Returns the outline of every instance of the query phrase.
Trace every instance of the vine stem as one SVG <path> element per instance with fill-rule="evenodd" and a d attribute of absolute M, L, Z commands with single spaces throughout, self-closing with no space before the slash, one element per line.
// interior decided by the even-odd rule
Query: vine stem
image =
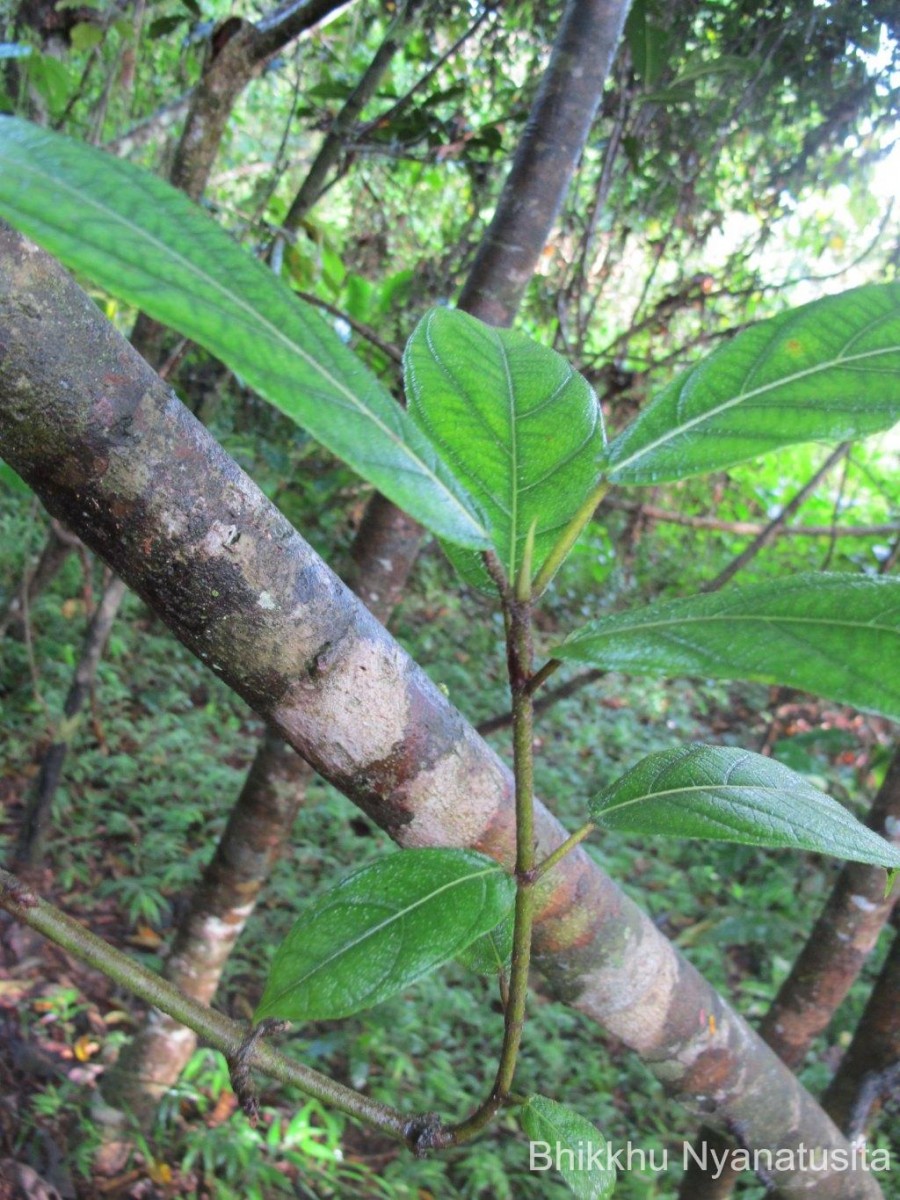
<path fill-rule="evenodd" d="M 246 1028 L 239 1023 L 187 996 L 166 980 L 135 962 L 33 892 L 15 876 L 0 868 L 0 906 L 16 919 L 34 929 L 86 964 L 97 969 L 131 993 L 192 1029 L 210 1046 L 232 1059 L 238 1054 L 245 1040 Z M 338 1109 L 395 1138 L 409 1142 L 414 1121 L 399 1111 L 371 1099 L 260 1043 L 247 1056 L 247 1063 L 280 1082 L 292 1084 L 308 1095 Z"/>

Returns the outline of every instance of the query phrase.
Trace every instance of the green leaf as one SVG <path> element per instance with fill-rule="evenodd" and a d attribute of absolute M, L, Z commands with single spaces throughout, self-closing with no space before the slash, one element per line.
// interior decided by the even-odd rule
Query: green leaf
<path fill-rule="evenodd" d="M 488 518 L 491 540 L 509 580 L 515 580 L 529 526 L 536 520 L 534 563 L 536 571 L 597 480 L 604 446 L 600 409 L 591 386 L 563 358 L 520 333 L 491 327 L 462 312 L 437 307 L 424 316 L 408 342 L 404 357 L 406 386 L 411 414 Z"/>
<path fill-rule="evenodd" d="M 6 463 L 0 459 L 0 485 L 19 495 L 26 496 L 31 495 L 31 490 L 24 480 Z"/>
<path fill-rule="evenodd" d="M 92 49 L 103 41 L 104 33 L 101 28 L 88 22 L 81 22 L 72 27 L 70 38 L 73 50 L 80 52 L 86 52 Z"/>
<path fill-rule="evenodd" d="M 591 819 L 605 827 L 628 832 L 679 838 L 707 839 L 761 846 L 800 849 L 888 868 L 900 868 L 900 850 L 859 822 L 840 804 L 777 761 L 741 749 L 696 744 L 651 754 L 590 802 Z"/>
<path fill-rule="evenodd" d="M 423 524 L 445 538 L 473 547 L 488 546 L 487 534 L 479 514 L 415 423 L 310 306 L 305 305 L 261 263 L 248 255 L 181 193 L 128 163 L 13 118 L 0 120 L 0 213 L 68 265 L 210 350 L 252 387 Z"/>
<path fill-rule="evenodd" d="M 555 1167 L 575 1196 L 582 1200 L 604 1200 L 612 1194 L 616 1179 L 615 1165 L 610 1159 L 608 1144 L 593 1124 L 570 1108 L 540 1095 L 532 1095 L 518 1111 L 521 1125 L 531 1143 L 529 1162 L 531 1171 L 541 1171 Z"/>
<path fill-rule="evenodd" d="M 470 850 L 426 849 L 401 852 L 358 870 L 304 910 L 275 954 L 266 987 L 254 1020 L 272 1016 L 301 1021 L 343 1017 L 380 1003 L 454 957 L 501 921 L 515 901 L 515 880 L 493 860 Z"/>
<path fill-rule="evenodd" d="M 900 719 L 900 580 L 845 575 L 809 573 L 777 581 L 661 603 L 593 620 L 552 651 L 553 656 L 632 674 L 655 673 L 713 678 L 758 680 L 802 689 L 860 708 Z"/>
<path fill-rule="evenodd" d="M 463 950 L 458 956 L 459 961 L 470 970 L 477 974 L 488 976 L 494 976 L 509 969 L 512 951 L 514 924 L 514 915 L 511 911 L 494 929 L 485 934 Z"/>
<path fill-rule="evenodd" d="M 615 483 L 650 484 L 723 468 L 789 444 L 807 441 L 840 442 L 888 429 L 900 418 L 900 283 L 862 287 L 800 307 L 749 328 L 669 384 L 609 446 L 608 476 Z"/>

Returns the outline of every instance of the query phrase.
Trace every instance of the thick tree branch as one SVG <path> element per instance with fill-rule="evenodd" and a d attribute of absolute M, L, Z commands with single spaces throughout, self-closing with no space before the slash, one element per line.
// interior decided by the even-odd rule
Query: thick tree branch
<path fill-rule="evenodd" d="M 190 107 L 169 180 L 196 201 L 205 189 L 227 120 L 237 97 L 250 81 L 259 74 L 272 56 L 302 33 L 345 5 L 347 0 L 296 0 L 280 7 L 254 25 L 235 18 L 221 26 L 221 37 L 213 42 L 212 56 L 191 96 Z"/>
<path fill-rule="evenodd" d="M 0 245 L 0 453 L 38 493 L 46 506 L 114 567 L 201 660 L 237 691 L 323 775 L 349 795 L 403 846 L 466 845 L 511 864 L 514 845 L 512 783 L 508 770 L 355 597 L 347 590 L 57 265 L 18 235 L 2 228 Z M 558 996 L 600 1023 L 640 1054 L 688 1107 L 717 1126 L 737 1128 L 748 1145 L 774 1150 L 804 1145 L 850 1151 L 839 1132 L 786 1068 L 580 847 L 541 882 L 534 954 Z M 860 1171 L 813 1173 L 794 1157 L 794 1169 L 776 1172 L 775 1183 L 788 1196 L 805 1196 L 815 1184 L 817 1200 L 868 1200 L 881 1194 L 874 1177 Z M 539 805 L 535 829 L 538 857 L 549 854 L 566 836 L 557 821 Z"/>

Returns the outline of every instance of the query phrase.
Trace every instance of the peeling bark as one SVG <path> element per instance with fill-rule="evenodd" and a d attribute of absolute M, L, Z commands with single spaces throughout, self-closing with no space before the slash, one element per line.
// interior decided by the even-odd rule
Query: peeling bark
<path fill-rule="evenodd" d="M 0 452 L 57 515 L 114 568 L 202 661 L 239 693 L 323 775 L 344 791 L 404 846 L 472 846 L 508 864 L 513 856 L 512 781 L 508 771 L 447 700 L 169 391 L 55 262 L 5 228 L 0 234 Z M 596 1020 L 639 1053 L 683 1104 L 715 1126 L 739 1130 L 746 1145 L 767 1149 L 850 1149 L 846 1141 L 792 1074 L 583 851 L 575 850 L 549 875 L 542 893 L 535 942 L 536 958 L 560 998 Z M 876 1180 L 862 1171 L 816 1172 L 797 1166 L 774 1174 L 783 1195 L 866 1200 L 882 1195 Z M 535 834 L 541 856 L 560 844 L 565 830 L 539 805 Z"/>

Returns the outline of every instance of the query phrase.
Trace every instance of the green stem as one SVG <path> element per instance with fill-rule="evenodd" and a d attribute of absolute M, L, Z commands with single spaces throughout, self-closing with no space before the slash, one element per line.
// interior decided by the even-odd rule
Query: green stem
<path fill-rule="evenodd" d="M 530 678 L 526 689 L 529 696 L 532 696 L 562 664 L 562 660 L 556 659 L 550 659 Z"/>
<path fill-rule="evenodd" d="M 63 948 L 79 960 L 99 970 L 128 991 L 190 1028 L 209 1045 L 232 1059 L 241 1047 L 246 1031 L 240 1024 L 187 996 L 169 982 L 138 964 L 53 906 L 35 895 L 13 875 L 0 868 L 0 907 Z M 250 1064 L 283 1083 L 293 1084 L 306 1094 L 334 1107 L 395 1138 L 408 1141 L 410 1120 L 398 1111 L 375 1101 L 281 1054 L 264 1044 L 258 1044 L 249 1056 Z"/>
<path fill-rule="evenodd" d="M 516 825 L 516 867 L 517 889 L 508 1000 L 505 1012 L 504 1037 L 494 1085 L 486 1100 L 463 1122 L 440 1130 L 440 1145 L 459 1144 L 482 1132 L 501 1108 L 508 1104 L 524 1027 L 535 903 L 535 856 L 533 761 L 533 703 L 530 687 L 533 658 L 530 603 L 527 599 L 510 601 L 504 605 L 508 621 L 508 663 L 512 698 Z"/>
<path fill-rule="evenodd" d="M 534 582 L 532 595 L 536 599 L 542 594 L 569 553 L 572 547 L 608 490 L 610 485 L 605 480 L 595 486 L 563 532 L 549 553 Z"/>
<path fill-rule="evenodd" d="M 598 827 L 592 822 L 587 822 L 570 836 L 541 862 L 534 870 L 532 874 L 532 880 L 536 883 L 556 865 L 573 849 L 590 835 Z"/>

